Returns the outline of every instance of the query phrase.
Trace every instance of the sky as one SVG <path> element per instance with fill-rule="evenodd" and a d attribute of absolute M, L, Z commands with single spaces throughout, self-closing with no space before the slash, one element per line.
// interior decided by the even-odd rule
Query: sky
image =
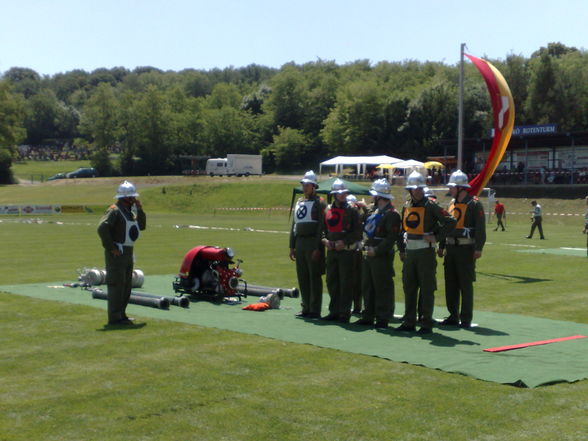
<path fill-rule="evenodd" d="M 466 52 L 479 57 L 504 60 L 510 53 L 526 57 L 552 41 L 588 50 L 588 0 L 508 0 L 481 1 L 477 0 L 288 0 L 21 0 L 17 1 L 3 0 L 0 7 L 0 74 L 13 67 L 29 67 L 44 76 L 79 69 L 90 71 L 99 68 L 151 66 L 164 70 L 200 69 L 205 70 L 254 64 L 278 68 L 288 62 L 301 64 L 321 59 L 342 64 L 366 59 L 375 64 L 382 61 L 398 62 L 408 60 L 435 61 L 453 65 L 460 61 L 460 43 L 466 43 Z"/>

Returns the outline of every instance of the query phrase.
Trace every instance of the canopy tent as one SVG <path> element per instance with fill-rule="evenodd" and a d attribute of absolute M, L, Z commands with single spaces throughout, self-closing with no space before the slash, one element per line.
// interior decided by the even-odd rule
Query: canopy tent
<path fill-rule="evenodd" d="M 392 164 L 403 161 L 401 159 L 383 155 L 378 156 L 338 156 L 322 162 L 320 163 L 319 174 L 322 174 L 322 166 L 335 166 L 335 175 L 341 175 L 342 173 L 343 166 L 348 165 L 355 166 L 358 175 L 364 174 L 366 170 L 366 166 L 371 165 L 375 166 L 379 164 Z"/>
<path fill-rule="evenodd" d="M 327 180 L 319 182 L 318 183 L 319 186 L 316 191 L 319 194 L 329 194 L 333 183 L 336 179 L 340 179 L 344 183 L 346 188 L 350 191 L 351 194 L 358 195 L 370 195 L 369 188 L 362 185 L 356 184 L 352 182 L 344 180 L 339 178 L 334 177 Z M 295 198 L 297 194 L 302 194 L 303 192 L 300 187 L 296 187 L 293 189 L 290 210 L 290 214 L 294 205 Z"/>
<path fill-rule="evenodd" d="M 429 161 L 424 163 L 424 167 L 428 169 L 437 168 L 445 168 L 445 165 L 440 162 L 436 161 Z"/>
<path fill-rule="evenodd" d="M 393 164 L 393 168 L 398 169 L 409 169 L 424 168 L 424 163 L 422 162 L 410 159 L 410 160 L 401 161 Z"/>

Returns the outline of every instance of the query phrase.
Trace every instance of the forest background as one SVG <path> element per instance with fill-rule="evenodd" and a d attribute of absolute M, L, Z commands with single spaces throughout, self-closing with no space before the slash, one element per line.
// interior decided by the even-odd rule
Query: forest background
<path fill-rule="evenodd" d="M 443 152 L 443 142 L 457 138 L 459 65 L 412 61 L 372 63 L 365 59 L 342 65 L 320 59 L 301 65 L 289 63 L 278 69 L 253 64 L 246 67 L 204 70 L 163 71 L 154 67 L 97 69 L 91 72 L 76 70 L 45 77 L 26 67 L 12 67 L 0 76 L 0 183 L 12 182 L 11 166 L 18 154 L 17 145 L 48 146 L 89 152 L 91 162 L 101 176 L 117 175 L 176 174 L 182 170 L 181 155 L 221 157 L 229 153 L 263 154 L 265 172 L 293 172 L 314 166 L 321 160 L 334 155 L 383 154 L 404 158 L 420 159 Z M 517 125 L 556 123 L 560 132 L 582 131 L 588 128 L 588 51 L 550 42 L 527 58 L 510 53 L 504 60 L 490 60 L 503 74 L 511 89 L 515 101 Z M 492 125 L 492 114 L 485 84 L 473 65 L 465 63 L 464 130 L 466 138 L 485 138 Z"/>

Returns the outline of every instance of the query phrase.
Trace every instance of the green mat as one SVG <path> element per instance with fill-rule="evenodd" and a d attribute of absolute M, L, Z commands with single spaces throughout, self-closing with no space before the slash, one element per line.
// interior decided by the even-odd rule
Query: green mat
<path fill-rule="evenodd" d="M 487 353 L 482 350 L 489 348 L 578 335 L 588 336 L 588 325 L 523 316 L 485 312 L 475 312 L 475 320 L 479 325 L 469 330 L 454 328 L 437 328 L 433 335 L 423 336 L 395 332 L 391 329 L 381 331 L 353 325 L 339 325 L 317 320 L 303 320 L 293 317 L 299 309 L 299 299 L 284 298 L 281 309 L 261 312 L 245 311 L 240 308 L 245 304 L 256 302 L 258 298 L 248 297 L 242 305 L 215 304 L 204 301 L 193 302 L 188 310 L 173 306 L 168 311 L 133 305 L 129 306 L 128 313 L 147 320 L 152 318 L 176 321 L 258 335 L 295 343 L 302 343 L 388 359 L 465 375 L 488 381 L 530 387 L 562 382 L 571 382 L 588 378 L 588 338 L 562 342 L 497 353 Z M 0 286 L 1 296 L 10 293 L 43 299 L 79 304 L 105 309 L 106 301 L 92 299 L 90 293 L 79 289 L 61 288 L 63 281 L 39 284 Z M 172 276 L 147 276 L 143 291 L 165 295 L 173 295 L 171 287 Z M 402 314 L 403 305 L 397 304 L 396 314 Z M 436 315 L 443 316 L 445 311 L 437 306 Z M 327 295 L 322 304 L 328 304 Z"/>

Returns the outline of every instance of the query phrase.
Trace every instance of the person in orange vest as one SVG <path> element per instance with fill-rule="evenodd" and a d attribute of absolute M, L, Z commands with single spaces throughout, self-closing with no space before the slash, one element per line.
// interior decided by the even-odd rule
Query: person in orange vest
<path fill-rule="evenodd" d="M 425 196 L 424 191 L 426 184 L 425 177 L 417 171 L 413 171 L 408 177 L 405 188 L 410 192 L 410 199 L 403 208 L 401 217 L 403 230 L 407 242 L 401 246 L 399 255 L 403 265 L 403 285 L 405 297 L 405 314 L 403 318 L 403 323 L 395 330 L 405 332 L 416 332 L 419 289 L 422 299 L 422 319 L 419 334 L 430 334 L 435 323 L 433 318 L 434 304 L 434 293 L 437 288 L 436 275 L 436 244 L 454 229 L 456 224 L 456 219 L 445 210 Z"/>
<path fill-rule="evenodd" d="M 473 315 L 474 292 L 473 283 L 476 278 L 475 268 L 476 260 L 481 258 L 486 238 L 485 215 L 482 205 L 476 197 L 472 197 L 467 191 L 470 187 L 467 175 L 459 170 L 451 174 L 448 185 L 450 193 L 453 198 L 448 211 L 454 216 L 457 222 L 456 227 L 445 239 L 440 242 L 438 252 L 439 257 L 444 257 L 445 293 L 449 316 L 443 320 L 442 325 L 459 326 L 466 329 L 471 327 Z"/>

